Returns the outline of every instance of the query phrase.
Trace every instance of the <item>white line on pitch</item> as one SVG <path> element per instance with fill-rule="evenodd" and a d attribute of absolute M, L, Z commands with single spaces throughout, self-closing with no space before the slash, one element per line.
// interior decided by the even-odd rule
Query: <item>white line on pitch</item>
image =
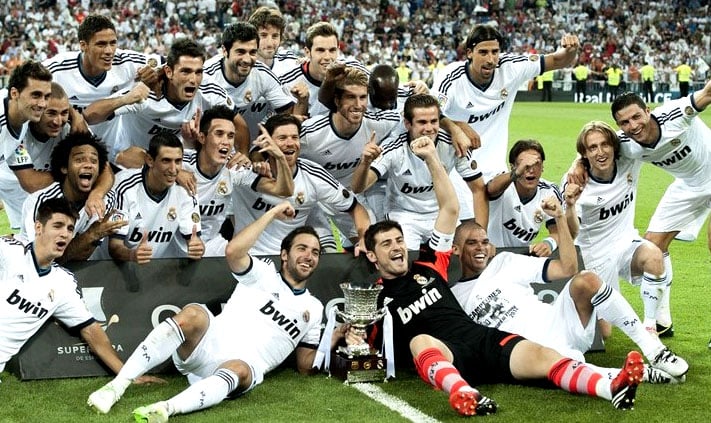
<path fill-rule="evenodd" d="M 350 386 L 392 410 L 398 413 L 405 418 L 415 423 L 441 423 L 436 419 L 427 415 L 412 406 L 403 400 L 385 392 L 379 387 L 375 385 L 367 383 L 352 383 Z"/>

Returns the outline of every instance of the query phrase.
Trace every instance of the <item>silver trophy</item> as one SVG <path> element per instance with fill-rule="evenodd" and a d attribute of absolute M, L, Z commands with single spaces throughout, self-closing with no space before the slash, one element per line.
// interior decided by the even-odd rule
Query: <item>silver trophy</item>
<path fill-rule="evenodd" d="M 365 336 L 367 327 L 381 319 L 385 314 L 385 308 L 377 309 L 377 299 L 382 288 L 379 284 L 368 287 L 353 286 L 350 282 L 345 282 L 340 284 L 345 299 L 344 311 L 337 311 L 338 316 L 351 326 L 358 335 Z M 377 354 L 365 341 L 357 345 L 350 345 L 346 347 L 339 347 L 339 352 L 350 356 L 361 356 Z"/>

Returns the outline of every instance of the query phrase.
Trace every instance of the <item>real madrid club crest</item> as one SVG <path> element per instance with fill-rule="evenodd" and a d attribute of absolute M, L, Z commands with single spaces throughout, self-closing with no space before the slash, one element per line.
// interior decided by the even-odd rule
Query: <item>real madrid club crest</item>
<path fill-rule="evenodd" d="M 302 317 L 303 321 L 307 323 L 310 321 L 310 314 L 308 310 L 307 310 L 303 312 Z"/>
<path fill-rule="evenodd" d="M 298 192 L 296 196 L 296 201 L 299 205 L 303 205 L 305 201 L 305 196 L 304 192 Z"/>
<path fill-rule="evenodd" d="M 691 106 L 687 106 L 684 110 L 684 113 L 689 116 L 690 116 L 694 114 L 694 110 Z"/>
<path fill-rule="evenodd" d="M 54 302 L 55 294 L 55 293 L 53 289 L 50 289 L 48 293 L 48 297 L 50 301 L 50 302 Z"/>
<path fill-rule="evenodd" d="M 216 192 L 220 195 L 224 196 L 228 194 L 229 192 L 227 182 L 224 180 L 220 180 L 217 185 Z"/>
<path fill-rule="evenodd" d="M 149 58 L 146 64 L 152 68 L 156 68 L 158 66 L 158 62 L 156 58 Z"/>
<path fill-rule="evenodd" d="M 502 99 L 506 99 L 508 96 L 508 92 L 506 88 L 502 88 L 500 92 L 500 95 Z"/>
<path fill-rule="evenodd" d="M 630 171 L 629 173 L 628 171 L 627 176 L 627 181 L 628 185 L 632 185 L 633 183 L 633 177 Z"/>
<path fill-rule="evenodd" d="M 194 211 L 191 215 L 191 220 L 195 223 L 199 223 L 200 221 L 200 217 L 199 213 L 195 212 Z"/>
<path fill-rule="evenodd" d="M 539 55 L 537 54 L 533 54 L 529 56 L 529 60 L 533 62 L 538 61 L 539 59 Z"/>
<path fill-rule="evenodd" d="M 476 170 L 478 168 L 478 164 L 476 160 L 472 160 L 470 163 L 470 166 L 472 170 Z"/>
<path fill-rule="evenodd" d="M 244 98 L 244 102 L 246 103 L 250 103 L 252 100 L 253 99 L 251 90 L 247 90 L 245 93 Z"/>
<path fill-rule="evenodd" d="M 113 86 L 111 90 L 112 95 L 113 94 L 119 91 L 119 87 L 117 86 Z"/>
<path fill-rule="evenodd" d="M 670 143 L 673 147 L 677 147 L 681 144 L 681 140 L 677 138 L 676 138 L 672 140 L 671 139 Z"/>
<path fill-rule="evenodd" d="M 419 274 L 415 274 L 413 277 L 416 283 L 423 286 L 427 284 L 428 280 L 427 278 Z"/>
<path fill-rule="evenodd" d="M 534 221 L 537 225 L 538 224 L 542 223 L 544 220 L 544 213 L 541 209 L 537 209 L 534 213 L 534 217 L 533 215 Z"/>
<path fill-rule="evenodd" d="M 174 221 L 177 217 L 177 211 L 176 211 L 175 207 L 171 207 L 168 212 L 167 215 L 167 219 L 170 221 Z"/>

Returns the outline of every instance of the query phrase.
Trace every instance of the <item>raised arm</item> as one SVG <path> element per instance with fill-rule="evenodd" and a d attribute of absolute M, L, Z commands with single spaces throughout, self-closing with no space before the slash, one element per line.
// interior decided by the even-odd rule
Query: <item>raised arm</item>
<path fill-rule="evenodd" d="M 580 41 L 576 35 L 566 34 L 561 38 L 561 47 L 553 53 L 545 55 L 545 71 L 560 69 L 572 66 L 575 62 L 577 54 L 580 47 Z"/>
<path fill-rule="evenodd" d="M 567 218 L 558 199 L 552 196 L 543 200 L 541 204 L 543 211 L 554 218 L 556 223 L 557 229 L 559 258 L 551 261 L 547 270 L 547 279 L 552 280 L 568 278 L 574 275 L 578 270 L 578 263 L 576 250 L 573 241 L 567 222 Z"/>
<path fill-rule="evenodd" d="M 439 159 L 432 140 L 428 136 L 423 136 L 412 141 L 411 146 L 413 153 L 424 160 L 432 177 L 433 185 L 439 207 L 439 211 L 433 228 L 440 233 L 449 234 L 453 234 L 458 222 L 459 212 L 459 202 L 454 188 L 447 172 Z"/>
<path fill-rule="evenodd" d="M 361 159 L 353 174 L 351 182 L 351 189 L 356 193 L 360 193 L 368 189 L 377 181 L 377 173 L 370 168 L 370 164 L 382 153 L 382 148 L 376 142 L 376 135 L 374 130 L 364 148 L 361 157 Z"/>
<path fill-rule="evenodd" d="M 139 82 L 127 93 L 123 95 L 99 100 L 89 105 L 83 112 L 83 116 L 87 123 L 91 125 L 106 121 L 118 108 L 128 105 L 134 104 L 146 100 L 151 90 L 143 83 Z"/>
<path fill-rule="evenodd" d="M 711 80 L 709 80 L 703 88 L 693 93 L 693 98 L 695 106 L 700 110 L 704 110 L 711 102 Z"/>
<path fill-rule="evenodd" d="M 239 232 L 235 234 L 228 244 L 225 251 L 225 257 L 232 272 L 237 273 L 242 273 L 249 268 L 251 260 L 249 255 L 249 251 L 254 245 L 259 237 L 269 224 L 275 219 L 282 219 L 293 218 L 295 211 L 293 207 L 289 202 L 285 201 L 275 206 L 267 211 L 257 219 L 245 227 Z"/>

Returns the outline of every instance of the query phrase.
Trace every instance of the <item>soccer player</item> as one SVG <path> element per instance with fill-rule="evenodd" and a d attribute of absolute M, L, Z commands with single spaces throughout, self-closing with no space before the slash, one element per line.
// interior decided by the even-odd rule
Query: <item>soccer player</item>
<path fill-rule="evenodd" d="M 59 83 L 66 91 L 73 107 L 81 112 L 93 102 L 114 96 L 118 92 L 125 92 L 137 85 L 144 87 L 132 94 L 140 97 L 132 101 L 145 100 L 149 90 L 143 84 L 135 82 L 140 79 L 150 86 L 159 78 L 155 69 L 162 59 L 134 51 L 117 48 L 118 40 L 115 26 L 109 17 L 94 14 L 85 17 L 79 26 L 77 34 L 81 50 L 57 54 L 43 62 L 52 74 L 54 82 Z M 98 123 L 90 125 L 92 132 L 108 144 L 112 144 L 118 134 L 109 132 L 110 123 Z"/>
<path fill-rule="evenodd" d="M 338 34 L 334 26 L 327 22 L 319 22 L 306 29 L 306 38 L 304 51 L 307 61 L 303 63 L 297 63 L 290 69 L 279 76 L 281 82 L 290 90 L 300 83 L 304 83 L 308 89 L 309 93 L 308 97 L 309 101 L 308 116 L 313 117 L 323 114 L 327 114 L 329 110 L 324 104 L 320 103 L 318 93 L 321 83 L 326 76 L 329 66 L 338 59 Z M 353 60 L 338 60 L 349 66 L 356 67 L 368 74 L 367 70 L 360 62 Z"/>
<path fill-rule="evenodd" d="M 454 121 L 468 133 L 475 131 L 481 139 L 481 146 L 475 155 L 479 170 L 483 173 L 485 181 L 506 170 L 505 160 L 508 137 L 508 122 L 517 92 L 521 85 L 546 71 L 559 69 L 573 65 L 580 44 L 576 35 L 563 35 L 560 49 L 553 53 L 543 56 L 500 53 L 505 47 L 504 38 L 495 27 L 488 25 L 475 25 L 467 37 L 465 45 L 468 60 L 455 62 L 448 65 L 438 75 L 432 86 L 432 94 L 439 99 L 443 115 Z"/>
<path fill-rule="evenodd" d="M 247 187 L 254 185 L 257 191 L 278 196 L 289 196 L 293 194 L 293 181 L 290 169 L 284 154 L 262 127 L 262 133 L 257 142 L 259 153 L 274 159 L 276 178 L 263 177 L 252 171 L 252 164 L 242 154 L 243 162 L 233 168 L 229 168 L 229 161 L 234 147 L 235 129 L 232 119 L 233 111 L 223 106 L 215 106 L 204 113 L 201 118 L 197 147 L 195 151 L 185 151 L 183 158 L 183 166 L 181 173 L 185 171 L 192 173 L 195 180 L 197 198 L 200 205 L 201 227 L 201 238 L 205 243 L 205 256 L 224 256 L 227 241 L 220 233 L 221 226 L 227 217 L 232 214 L 231 197 L 233 190 L 240 186 Z M 242 155 L 237 151 L 234 155 Z"/>
<path fill-rule="evenodd" d="M 29 338 L 33 336 L 52 316 L 62 322 L 70 331 L 78 333 L 88 344 L 92 351 L 112 371 L 118 373 L 122 367 L 122 363 L 105 332 L 92 316 L 82 299 L 73 274 L 53 262 L 61 257 L 72 239 L 76 214 L 66 198 L 52 198 L 40 205 L 35 223 L 35 241 L 26 244 L 16 239 L 0 237 L 0 296 L 4 299 L 0 304 L 0 373 L 11 356 L 15 355 Z M 133 379 L 134 383 L 154 382 L 160 380 L 149 376 Z"/>
<path fill-rule="evenodd" d="M 142 264 L 148 263 L 153 258 L 187 257 L 194 260 L 200 259 L 204 253 L 204 245 L 200 237 L 200 213 L 197 199 L 175 183 L 183 158 L 183 145 L 176 135 L 166 132 L 160 132 L 152 137 L 145 159 L 145 166 L 140 169 L 125 170 L 118 174 L 114 186 L 117 218 L 128 221 L 128 225 L 123 226 L 110 236 L 109 245 L 109 253 L 113 259 L 123 261 L 132 261 Z"/>
<path fill-rule="evenodd" d="M 259 37 L 259 46 L 257 54 L 257 59 L 272 70 L 275 75 L 280 76 L 288 70 L 298 64 L 297 57 L 293 52 L 286 50 L 280 48 L 282 42 L 286 24 L 282 14 L 278 9 L 266 6 L 263 6 L 256 9 L 249 18 L 248 22 L 257 28 Z"/>
<path fill-rule="evenodd" d="M 3 201 L 10 225 L 12 229 L 19 229 L 21 225 L 21 214 L 22 204 L 27 194 L 20 185 L 15 173 L 24 169 L 32 167 L 30 155 L 24 145 L 24 141 L 29 121 L 37 122 L 41 119 L 51 93 L 52 74 L 38 62 L 28 61 L 14 69 L 8 80 L 8 88 L 0 90 L 0 122 L 4 123 L 0 127 L 0 200 Z"/>
<path fill-rule="evenodd" d="M 357 68 L 347 67 L 343 77 L 337 82 L 334 99 L 337 111 L 320 116 L 312 117 L 303 123 L 300 134 L 301 148 L 301 156 L 321 165 L 333 175 L 343 186 L 351 187 L 353 174 L 360 161 L 363 148 L 372 138 L 376 144 L 380 144 L 400 122 L 400 114 L 394 110 L 382 111 L 372 114 L 367 112 L 368 90 L 368 75 Z M 383 190 L 374 190 L 374 192 L 359 195 L 359 201 L 372 212 L 377 220 L 383 218 L 385 213 L 384 206 L 385 198 Z M 348 239 L 352 240 L 358 236 L 353 225 L 342 216 L 334 217 L 336 225 Z M 328 228 L 327 223 L 318 226 Z"/>
<path fill-rule="evenodd" d="M 554 350 L 565 356 L 584 361 L 583 353 L 593 344 L 597 319 L 603 319 L 614 324 L 636 343 L 653 367 L 662 371 L 647 370 L 644 375 L 651 381 L 673 383 L 682 382 L 689 365 L 663 345 L 659 338 L 649 333 L 640 322 L 635 312 L 622 295 L 589 270 L 577 273 L 578 265 L 577 253 L 560 203 L 549 196 L 541 205 L 544 211 L 555 218 L 559 227 L 559 260 L 504 252 L 495 255 L 484 228 L 473 222 L 465 222 L 457 228 L 454 239 L 453 254 L 459 257 L 462 268 L 462 278 L 452 286 L 452 291 L 464 310 L 472 320 L 482 325 L 517 334 Z M 531 283 L 543 283 L 561 279 L 569 279 L 552 304 L 543 303 L 532 290 Z M 579 186 L 570 184 L 565 194 L 575 197 L 580 195 Z"/>
<path fill-rule="evenodd" d="M 558 188 L 555 184 L 541 178 L 545 153 L 541 144 L 535 140 L 518 140 L 509 151 L 510 171 L 496 176 L 485 185 L 489 201 L 489 212 L 488 231 L 492 244 L 498 247 L 529 247 L 531 254 L 539 256 L 550 256 L 557 247 L 558 238 L 556 221 L 545 214 L 540 208 L 541 201 L 551 196 L 561 203 L 563 199 Z M 550 235 L 540 242 L 532 243 L 544 221 Z M 566 210 L 570 220 L 576 220 L 573 210 Z M 578 228 L 572 221 L 569 226 Z"/>
<path fill-rule="evenodd" d="M 275 74 L 265 65 L 257 61 L 259 35 L 256 27 L 246 22 L 239 22 L 226 27 L 221 36 L 222 54 L 207 60 L 204 66 L 204 83 L 213 83 L 225 88 L 235 105 L 236 110 L 241 114 L 247 123 L 249 130 L 249 134 L 240 134 L 240 142 L 245 145 L 237 145 L 237 150 L 244 154 L 248 153 L 251 141 L 260 133 L 258 125 L 264 117 L 262 110 L 268 108 L 277 114 L 284 112 L 305 115 L 308 110 L 308 98 L 300 98 L 299 103 L 282 87 Z"/>
<path fill-rule="evenodd" d="M 474 207 L 483 206 L 477 210 L 476 216 L 485 216 L 487 200 L 481 173 L 470 168 L 470 157 L 457 158 L 450 136 L 446 131 L 440 129 L 440 113 L 438 101 L 428 94 L 415 94 L 406 100 L 404 108 L 405 131 L 393 135 L 384 142 L 382 148 L 374 143 L 367 143 L 352 178 L 352 189 L 357 193 L 367 190 L 381 178 L 386 180 L 388 202 L 386 207 L 388 218 L 401 222 L 406 245 L 411 249 L 416 249 L 431 236 L 435 219 L 439 208 L 426 163 L 412 152 L 411 144 L 421 137 L 428 137 L 434 142 L 438 157 L 447 171 L 456 169 L 467 183 L 475 198 Z"/>
<path fill-rule="evenodd" d="M 288 201 L 276 205 L 245 227 L 228 244 L 225 257 L 234 278 L 238 281 L 230 298 L 219 315 L 215 316 L 202 304 L 188 304 L 177 314 L 160 323 L 139 345 L 116 378 L 89 396 L 88 404 L 101 413 L 107 413 L 120 398 L 132 380 L 171 357 L 178 370 L 187 376 L 190 386 L 170 399 L 135 409 L 133 414 L 137 421 L 166 422 L 170 416 L 187 413 L 214 406 L 224 400 L 239 397 L 263 382 L 264 375 L 283 362 L 294 351 L 298 369 L 303 374 L 310 373 L 320 336 L 320 326 L 323 306 L 306 288 L 309 279 L 318 266 L 321 250 L 318 237 L 311 227 L 297 227 L 283 239 L 280 249 L 281 267 L 279 273 L 270 263 L 252 256 L 248 253 L 255 242 L 272 221 L 294 217 L 295 210 Z M 332 340 L 343 338 L 343 332 L 335 330 Z"/>
<path fill-rule="evenodd" d="M 153 92 L 143 101 L 134 101 L 131 105 L 115 100 L 129 97 L 120 93 L 118 97 L 98 100 L 87 107 L 84 111 L 85 118 L 90 125 L 112 118 L 112 125 L 117 125 L 119 137 L 110 149 L 110 160 L 115 160 L 116 164 L 128 168 L 142 167 L 145 153 L 152 135 L 162 131 L 167 131 L 176 135 L 180 134 L 187 147 L 192 146 L 198 132 L 200 112 L 216 105 L 224 105 L 230 108 L 235 106 L 223 87 L 213 83 L 202 84 L 205 55 L 204 49 L 194 41 L 186 38 L 178 40 L 171 45 L 164 70 L 165 75 L 161 92 Z M 237 128 L 245 128 L 244 120 L 236 114 L 233 120 Z"/>
<path fill-rule="evenodd" d="M 301 123 L 297 117 L 287 114 L 271 116 L 264 125 L 267 132 L 285 155 L 294 183 L 293 194 L 287 199 L 295 209 L 294 219 L 287 221 L 277 221 L 264 231 L 251 249 L 251 253 L 259 255 L 279 254 L 280 242 L 293 227 L 303 225 L 311 213 L 316 209 L 324 208 L 333 214 L 347 213 L 353 221 L 360 239 L 370 223 L 367 210 L 360 204 L 353 193 L 339 182 L 322 166 L 307 159 L 299 158 L 300 150 L 300 140 L 299 135 Z M 241 229 L 276 205 L 282 202 L 283 198 L 257 192 L 254 186 L 247 188 L 234 189 L 232 198 L 235 221 L 235 230 Z"/>
<path fill-rule="evenodd" d="M 87 132 L 76 132 L 68 135 L 57 143 L 51 155 L 51 174 L 54 180 L 51 185 L 28 196 L 23 205 L 23 225 L 20 235 L 31 242 L 35 237 L 35 220 L 41 204 L 49 198 L 67 198 L 78 215 L 74 225 L 74 236 L 61 257 L 61 261 L 75 261 L 89 259 L 90 255 L 94 259 L 108 258 L 105 253 L 100 253 L 97 249 L 108 235 L 112 234 L 128 222 L 114 217 L 113 213 L 107 213 L 102 217 L 90 214 L 86 204 L 90 195 L 95 192 L 102 169 L 106 171 L 108 162 L 107 149 L 95 136 Z M 101 200 L 105 203 L 102 208 L 109 211 L 115 208 L 115 196 L 112 190 Z"/>
<path fill-rule="evenodd" d="M 620 129 L 618 133 L 620 140 L 620 155 L 650 163 L 668 172 L 675 178 L 663 195 L 651 219 L 644 237 L 659 247 L 664 254 L 664 267 L 667 277 L 667 284 L 671 285 L 673 278 L 672 262 L 669 253 L 669 246 L 674 238 L 682 231 L 695 237 L 709 215 L 711 196 L 711 149 L 707 140 L 711 138 L 711 130 L 697 115 L 711 103 L 711 80 L 703 88 L 686 97 L 668 101 L 651 111 L 642 99 L 635 93 L 623 93 L 611 105 L 612 116 Z M 657 314 L 657 331 L 661 337 L 673 335 L 672 319 L 669 304 L 669 289 L 667 289 L 660 302 Z M 576 169 L 577 177 L 571 178 L 572 182 L 583 184 L 586 172 L 579 160 Z M 708 229 L 711 236 L 711 224 Z M 711 240 L 708 247 L 711 251 Z"/>
<path fill-rule="evenodd" d="M 458 202 L 447 173 L 439 161 L 432 140 L 422 137 L 412 143 L 413 152 L 425 160 L 432 176 L 433 184 L 440 208 L 429 243 L 421 248 L 418 260 L 411 265 L 408 261 L 408 251 L 403 239 L 402 231 L 395 221 L 383 221 L 371 226 L 365 236 L 367 258 L 375 265 L 381 277 L 383 287 L 377 305 L 386 307 L 392 319 L 392 336 L 396 363 L 409 363 L 413 358 L 420 377 L 448 394 L 451 406 L 461 415 L 483 415 L 495 412 L 497 407 L 494 401 L 481 395 L 472 385 L 496 382 L 525 383 L 546 378 L 560 388 L 576 393 L 582 393 L 611 400 L 614 408 L 632 408 L 637 386 L 643 377 L 643 360 L 638 352 L 630 352 L 620 373 L 611 381 L 593 368 L 519 336 L 482 326 L 472 321 L 458 304 L 447 283 L 447 267 L 451 253 L 452 238 L 458 218 Z"/>
<path fill-rule="evenodd" d="M 583 127 L 577 139 L 576 148 L 589 177 L 581 196 L 576 202 L 575 210 L 580 222 L 576 243 L 579 247 L 587 269 L 594 271 L 606 284 L 619 291 L 619 278 L 629 281 L 640 280 L 640 292 L 644 308 L 644 327 L 652 333 L 656 333 L 656 315 L 660 300 L 667 288 L 667 275 L 664 268 L 663 252 L 653 243 L 640 237 L 634 226 L 634 217 L 637 191 L 642 161 L 620 156 L 620 141 L 614 130 L 604 122 L 592 121 Z"/>

